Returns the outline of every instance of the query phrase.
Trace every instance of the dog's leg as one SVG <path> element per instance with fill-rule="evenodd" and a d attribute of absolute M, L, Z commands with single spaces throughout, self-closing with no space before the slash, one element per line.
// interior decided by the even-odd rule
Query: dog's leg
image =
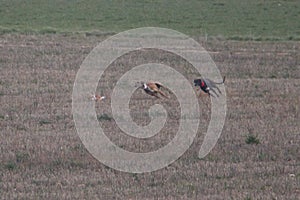
<path fill-rule="evenodd" d="M 200 90 L 198 97 L 199 98 L 200 98 L 202 91 Z"/>
<path fill-rule="evenodd" d="M 212 91 L 218 98 L 219 96 L 216 91 L 212 88 L 209 90 Z M 211 93 L 210 95 L 214 97 Z"/>
<path fill-rule="evenodd" d="M 214 97 L 215 97 L 212 93 L 208 92 L 208 95 Z M 213 91 L 215 94 L 215 92 L 212 88 L 211 91 Z"/>
<path fill-rule="evenodd" d="M 218 88 L 215 84 L 214 88 L 216 88 L 221 95 L 222 93 L 219 88 L 219 86 Z"/>
<path fill-rule="evenodd" d="M 151 95 L 157 98 L 160 99 L 159 95 L 157 93 L 154 93 Z"/>
<path fill-rule="evenodd" d="M 157 92 L 159 93 L 166 98 L 170 98 L 162 92 L 163 91 L 158 90 Z"/>

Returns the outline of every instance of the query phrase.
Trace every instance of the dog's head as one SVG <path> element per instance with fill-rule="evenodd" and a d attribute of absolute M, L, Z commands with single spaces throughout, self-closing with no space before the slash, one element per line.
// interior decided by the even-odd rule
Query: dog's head
<path fill-rule="evenodd" d="M 202 80 L 200 79 L 195 79 L 194 82 L 194 86 L 201 86 L 201 84 Z"/>
<path fill-rule="evenodd" d="M 145 89 L 147 87 L 146 83 L 142 81 L 139 81 L 135 83 L 135 87 L 141 88 Z"/>

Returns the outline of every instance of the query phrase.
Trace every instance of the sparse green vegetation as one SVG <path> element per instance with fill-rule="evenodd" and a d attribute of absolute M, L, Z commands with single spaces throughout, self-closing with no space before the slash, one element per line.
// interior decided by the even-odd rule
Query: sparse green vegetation
<path fill-rule="evenodd" d="M 29 160 L 29 154 L 26 152 L 17 152 L 16 155 L 16 161 L 17 163 L 21 163 Z"/>
<path fill-rule="evenodd" d="M 17 168 L 17 164 L 15 162 L 11 161 L 10 161 L 4 165 L 4 168 L 8 170 L 13 170 Z"/>
<path fill-rule="evenodd" d="M 85 32 L 97 34 L 115 33 L 133 28 L 149 26 L 162 27 L 174 29 L 193 36 L 220 37 L 235 40 L 249 40 L 258 41 L 267 40 L 271 41 L 284 40 L 300 40 L 299 14 L 300 1 L 287 1 L 283 0 L 273 1 L 261 1 L 231 0 L 225 1 L 221 0 L 207 1 L 189 0 L 191 1 L 176 1 L 168 0 L 140 1 L 136 0 L 122 1 L 115 0 L 109 1 L 98 1 L 94 0 L 82 1 L 65 1 L 55 0 L 51 1 L 41 0 L 22 1 L 14 0 L 1 0 L 0 34 L 16 32 L 25 33 L 39 33 L 43 34 L 64 33 Z"/>
<path fill-rule="evenodd" d="M 108 114 L 104 113 L 105 114 L 98 115 L 97 118 L 99 121 L 111 121 L 112 120 L 112 116 L 111 118 Z"/>
<path fill-rule="evenodd" d="M 259 144 L 260 142 L 258 138 L 256 138 L 258 137 L 252 134 L 248 134 L 250 135 L 247 135 L 246 140 L 245 139 L 246 144 Z"/>
<path fill-rule="evenodd" d="M 50 124 L 52 123 L 51 120 L 47 119 L 42 119 L 39 121 L 39 125 L 42 125 L 40 126 Z"/>
<path fill-rule="evenodd" d="M 247 197 L 246 196 L 245 200 L 252 200 L 252 199 L 248 194 Z"/>

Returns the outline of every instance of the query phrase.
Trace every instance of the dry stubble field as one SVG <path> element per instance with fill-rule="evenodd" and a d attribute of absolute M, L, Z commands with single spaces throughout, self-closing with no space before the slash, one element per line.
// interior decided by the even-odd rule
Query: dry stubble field
<path fill-rule="evenodd" d="M 72 115 L 72 89 L 76 74 L 82 62 L 95 45 L 105 38 L 92 36 L 86 37 L 78 35 L 71 36 L 55 35 L 1 35 L 0 40 L 0 64 L 1 68 L 0 91 L 1 159 L 0 168 L 0 199 L 298 199 L 300 195 L 300 127 L 299 123 L 300 87 L 300 42 L 245 42 L 210 40 L 206 42 L 199 39 L 200 43 L 208 50 L 222 73 L 227 76 L 226 85 L 228 112 L 223 132 L 217 144 L 207 157 L 198 160 L 197 156 L 209 119 L 209 100 L 206 96 L 199 100 L 202 118 L 197 137 L 189 150 L 177 161 L 164 169 L 150 173 L 134 174 L 116 171 L 101 164 L 88 153 L 77 135 Z M 162 103 L 170 113 L 165 127 L 159 134 L 148 140 L 135 140 L 121 133 L 111 117 L 110 102 L 109 95 L 114 84 L 122 74 L 131 67 L 146 62 L 158 61 L 170 65 L 186 76 L 191 81 L 199 75 L 186 63 L 173 55 L 162 56 L 161 52 L 149 50 L 142 53 L 134 52 L 119 59 L 109 68 L 99 83 L 98 91 L 108 96 L 106 101 L 96 106 L 99 122 L 111 140 L 126 150 L 145 152 L 154 150 L 168 143 L 176 132 L 178 125 L 178 103 L 171 93 L 171 100 L 156 100 L 137 90 L 130 103 L 132 117 L 138 123 L 145 126 L 149 121 L 149 116 L 140 113 L 142 108 L 145 113 L 151 104 Z M 251 135 L 259 140 L 258 144 L 247 144 L 246 140 Z"/>

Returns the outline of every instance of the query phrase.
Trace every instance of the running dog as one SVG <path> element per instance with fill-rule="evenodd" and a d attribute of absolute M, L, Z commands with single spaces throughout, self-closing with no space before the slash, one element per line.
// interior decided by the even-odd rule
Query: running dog
<path fill-rule="evenodd" d="M 170 98 L 165 94 L 160 90 L 160 89 L 164 87 L 161 83 L 157 82 L 147 82 L 149 83 L 141 82 L 137 82 L 135 86 L 142 89 L 148 94 L 152 96 L 155 96 L 156 98 L 160 98 L 158 94 L 159 94 L 164 97 L 166 98 Z"/>
<path fill-rule="evenodd" d="M 218 89 L 217 84 L 224 84 L 225 80 L 225 75 L 223 78 L 223 81 L 218 83 L 213 81 L 209 79 L 196 79 L 194 80 L 194 84 L 195 86 L 199 86 L 202 91 L 206 93 L 210 96 L 211 96 L 215 97 L 211 94 L 210 90 L 211 91 L 217 96 L 219 96 L 218 94 L 215 90 L 216 88 L 221 95 L 221 92 L 219 88 Z M 200 96 L 201 92 L 199 95 Z"/>

